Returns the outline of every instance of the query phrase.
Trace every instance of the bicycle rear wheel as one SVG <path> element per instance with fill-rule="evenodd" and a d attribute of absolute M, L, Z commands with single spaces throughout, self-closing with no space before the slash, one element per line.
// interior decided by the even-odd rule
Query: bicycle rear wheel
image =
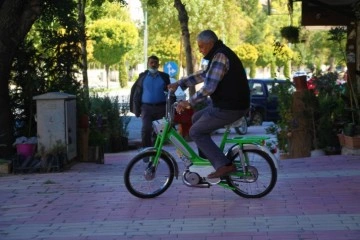
<path fill-rule="evenodd" d="M 258 150 L 243 150 L 245 158 L 248 160 L 244 171 L 241 164 L 239 157 L 239 153 L 235 154 L 232 159 L 236 165 L 239 172 L 243 172 L 243 174 L 233 175 L 229 175 L 226 179 L 229 186 L 233 188 L 233 192 L 245 198 L 260 198 L 266 195 L 271 192 L 275 185 L 277 180 L 277 170 L 274 163 L 269 155 L 265 152 Z"/>
<path fill-rule="evenodd" d="M 160 157 L 157 166 L 152 163 L 151 158 L 155 156 L 156 153 L 152 152 L 146 153 L 146 152 L 138 155 L 133 158 L 129 163 L 124 173 L 124 182 L 127 189 L 131 194 L 137 197 L 142 198 L 152 198 L 156 197 L 160 195 L 168 189 L 172 182 L 174 177 L 174 167 L 171 161 L 163 154 Z"/>

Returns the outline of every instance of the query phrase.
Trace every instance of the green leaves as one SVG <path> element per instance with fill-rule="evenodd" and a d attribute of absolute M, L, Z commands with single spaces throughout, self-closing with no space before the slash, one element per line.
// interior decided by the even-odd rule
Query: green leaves
<path fill-rule="evenodd" d="M 123 22 L 116 19 L 99 19 L 92 24 L 89 28 L 89 34 L 93 42 L 93 55 L 95 59 L 104 64 L 109 66 L 118 63 L 123 56 L 137 45 L 138 37 L 138 32 L 134 24 L 127 22 Z"/>

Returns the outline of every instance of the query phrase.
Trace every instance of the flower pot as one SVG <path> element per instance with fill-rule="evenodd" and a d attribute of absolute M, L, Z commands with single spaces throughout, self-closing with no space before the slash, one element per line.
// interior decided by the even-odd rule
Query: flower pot
<path fill-rule="evenodd" d="M 344 135 L 344 146 L 351 149 L 360 149 L 360 136 L 348 136 Z"/>
<path fill-rule="evenodd" d="M 345 144 L 345 135 L 343 134 L 338 134 L 338 136 L 337 134 L 340 146 L 344 146 Z"/>
<path fill-rule="evenodd" d="M 11 161 L 8 161 L 0 159 L 0 174 L 7 174 L 11 173 Z"/>
<path fill-rule="evenodd" d="M 26 158 L 33 156 L 35 152 L 36 146 L 36 144 L 30 144 L 25 143 L 21 144 L 17 144 L 16 146 L 17 152 L 17 154 L 21 155 Z"/>

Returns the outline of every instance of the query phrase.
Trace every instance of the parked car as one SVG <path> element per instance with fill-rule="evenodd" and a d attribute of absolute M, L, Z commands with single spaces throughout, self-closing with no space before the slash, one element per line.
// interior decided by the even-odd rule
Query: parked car
<path fill-rule="evenodd" d="M 294 77 L 301 76 L 305 76 L 308 74 L 304 71 L 298 71 L 294 73 L 293 76 Z"/>
<path fill-rule="evenodd" d="M 306 76 L 307 80 L 311 78 L 312 74 L 310 73 L 305 72 L 307 71 L 298 71 L 293 74 L 293 78 L 296 77 L 302 76 Z"/>
<path fill-rule="evenodd" d="M 276 122 L 280 119 L 278 105 L 278 101 L 277 90 L 279 85 L 282 85 L 287 88 L 289 92 L 294 92 L 295 90 L 293 83 L 288 80 L 262 79 L 249 79 L 249 85 L 251 92 L 251 114 L 250 125 L 261 125 L 263 121 L 271 121 Z"/>

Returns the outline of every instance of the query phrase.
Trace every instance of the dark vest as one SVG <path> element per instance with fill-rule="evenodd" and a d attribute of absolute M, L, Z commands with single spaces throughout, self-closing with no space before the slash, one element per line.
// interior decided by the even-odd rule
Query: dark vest
<path fill-rule="evenodd" d="M 250 104 L 250 92 L 247 78 L 246 73 L 241 61 L 236 54 L 219 40 L 212 49 L 204 58 L 205 59 L 209 60 L 209 62 L 206 71 L 207 71 L 215 54 L 222 53 L 226 55 L 229 60 L 229 69 L 222 79 L 219 83 L 216 89 L 210 96 L 212 100 L 214 106 L 222 109 L 231 110 L 245 110 L 249 108 Z"/>

